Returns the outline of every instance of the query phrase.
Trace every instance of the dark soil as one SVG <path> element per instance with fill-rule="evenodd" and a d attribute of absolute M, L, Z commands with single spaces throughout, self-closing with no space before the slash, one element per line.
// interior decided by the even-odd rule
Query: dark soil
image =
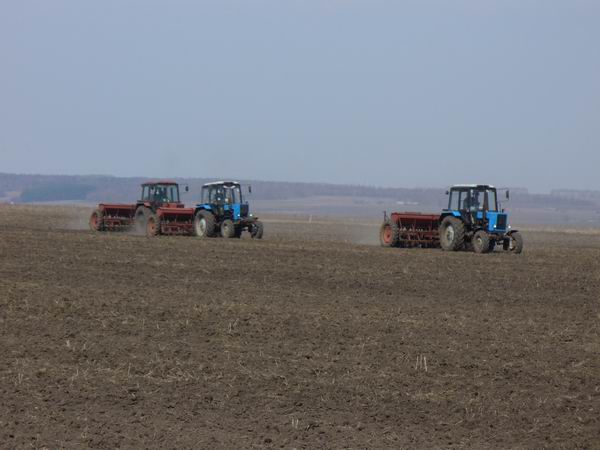
<path fill-rule="evenodd" d="M 600 234 L 526 232 L 523 255 L 447 253 L 440 250 L 388 249 L 353 242 L 377 242 L 377 223 L 266 221 L 264 241 L 132 236 L 79 230 L 90 212 L 67 208 L 1 206 L 0 211 L 0 436 L 1 448 L 477 448 L 599 448 L 600 435 Z"/>

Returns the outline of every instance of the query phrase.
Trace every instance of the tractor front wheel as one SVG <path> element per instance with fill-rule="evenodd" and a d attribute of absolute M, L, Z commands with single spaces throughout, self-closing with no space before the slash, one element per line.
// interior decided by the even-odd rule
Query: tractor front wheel
<path fill-rule="evenodd" d="M 215 233 L 215 219 L 214 215 L 210 212 L 206 210 L 201 210 L 196 213 L 194 223 L 195 235 L 201 238 L 208 237 L 213 237 Z"/>
<path fill-rule="evenodd" d="M 490 248 L 490 239 L 489 234 L 482 230 L 480 230 L 475 233 L 472 240 L 472 244 L 474 252 L 480 254 L 489 252 Z"/>
<path fill-rule="evenodd" d="M 517 254 L 521 253 L 523 249 L 523 239 L 521 234 L 517 230 L 505 238 L 503 245 L 504 250 Z"/>
<path fill-rule="evenodd" d="M 250 234 L 251 232 L 251 238 L 256 239 L 262 239 L 264 231 L 264 228 L 262 222 L 257 220 L 252 224 Z"/>
<path fill-rule="evenodd" d="M 221 227 L 221 234 L 223 238 L 231 238 L 235 237 L 235 226 L 232 220 L 228 219 L 227 219 L 222 222 Z"/>
<path fill-rule="evenodd" d="M 443 219 L 439 229 L 440 239 L 440 244 L 443 250 L 448 251 L 456 251 L 463 248 L 465 241 L 465 227 L 463 222 L 459 219 L 452 216 L 448 216 Z"/>

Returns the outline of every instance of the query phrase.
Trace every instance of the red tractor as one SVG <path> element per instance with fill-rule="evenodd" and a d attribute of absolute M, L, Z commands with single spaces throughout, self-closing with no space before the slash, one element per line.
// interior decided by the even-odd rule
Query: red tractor
<path fill-rule="evenodd" d="M 192 235 L 194 231 L 193 223 L 194 217 L 194 208 L 186 208 L 180 200 L 179 184 L 172 181 L 156 181 L 142 184 L 142 191 L 140 200 L 135 204 L 107 204 L 101 203 L 91 216 L 89 222 L 90 228 L 94 231 L 128 231 L 134 229 L 140 233 L 144 233 L 149 236 L 155 236 L 160 234 L 169 235 Z"/>

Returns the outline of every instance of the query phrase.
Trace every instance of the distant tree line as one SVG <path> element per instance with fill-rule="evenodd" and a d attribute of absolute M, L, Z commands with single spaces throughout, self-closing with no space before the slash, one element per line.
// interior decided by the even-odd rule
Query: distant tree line
<path fill-rule="evenodd" d="M 21 192 L 20 201 L 25 202 L 59 201 L 114 202 L 133 202 L 140 196 L 140 184 L 149 179 L 143 178 L 124 178 L 108 176 L 60 176 L 0 174 L 0 192 Z M 244 187 L 244 195 L 251 200 L 284 200 L 314 197 L 348 197 L 357 198 L 366 197 L 440 208 L 446 204 L 445 188 L 385 188 L 370 186 L 285 182 L 257 181 L 239 180 Z M 531 194 L 524 188 L 511 188 L 511 199 L 505 206 L 539 209 L 600 209 L 600 191 L 580 191 L 558 190 L 546 195 Z M 193 204 L 200 200 L 201 186 L 206 182 L 217 180 L 203 178 L 185 179 L 174 179 L 181 184 L 189 186 L 190 190 L 187 194 L 182 189 L 182 200 L 188 204 Z M 252 194 L 248 196 L 248 184 L 252 184 Z M 504 198 L 503 192 L 499 192 L 499 200 Z"/>
<path fill-rule="evenodd" d="M 575 199 L 596 200 L 600 201 L 600 191 L 586 190 L 575 190 L 563 189 L 559 190 L 557 189 L 551 191 L 551 195 L 564 198 L 571 199 Z"/>
<path fill-rule="evenodd" d="M 94 190 L 96 186 L 89 185 L 58 183 L 52 183 L 54 184 L 40 185 L 25 189 L 20 196 L 20 201 L 25 203 L 34 202 L 65 201 L 78 201 L 85 200 L 88 194 Z"/>

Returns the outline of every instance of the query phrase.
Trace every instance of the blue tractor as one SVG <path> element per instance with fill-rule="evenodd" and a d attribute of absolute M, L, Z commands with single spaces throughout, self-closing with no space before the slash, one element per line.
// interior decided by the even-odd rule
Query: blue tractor
<path fill-rule="evenodd" d="M 516 253 L 521 253 L 523 249 L 523 240 L 521 235 L 517 230 L 513 230 L 508 222 L 508 214 L 499 208 L 496 188 L 489 185 L 454 185 L 447 193 L 449 197 L 448 208 L 443 210 L 440 218 L 441 222 L 439 228 L 440 244 L 443 250 L 452 251 L 467 249 L 471 249 L 477 253 L 487 253 L 494 250 L 496 244 L 501 244 L 504 250 Z M 509 192 L 506 190 L 506 199 L 509 200 Z"/>
<path fill-rule="evenodd" d="M 243 231 L 248 231 L 253 239 L 259 239 L 263 238 L 263 224 L 249 212 L 249 203 L 243 201 L 240 183 L 233 181 L 220 181 L 205 184 L 202 188 L 201 201 L 195 208 L 194 229 L 197 237 L 214 237 L 220 235 L 225 238 L 240 238 Z M 247 191 L 252 192 L 249 186 Z"/>

